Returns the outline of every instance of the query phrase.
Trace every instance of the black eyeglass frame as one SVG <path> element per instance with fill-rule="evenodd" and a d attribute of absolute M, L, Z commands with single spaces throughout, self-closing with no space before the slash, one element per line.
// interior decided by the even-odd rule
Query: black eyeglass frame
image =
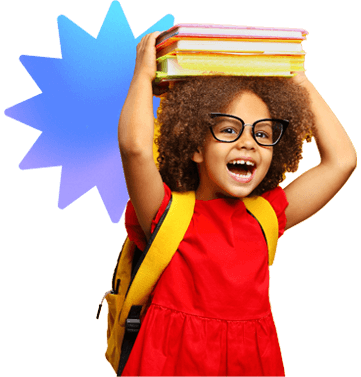
<path fill-rule="evenodd" d="M 214 134 L 212 126 L 210 128 L 212 134 L 214 138 L 218 141 L 226 143 L 232 143 L 237 141 L 241 136 L 244 130 L 245 126 L 252 126 L 252 135 L 257 144 L 261 146 L 275 146 L 281 139 L 289 124 L 289 120 L 279 119 L 266 118 L 264 119 L 258 120 L 252 124 L 247 124 L 240 118 L 234 115 L 222 113 L 217 113 L 213 112 L 209 114 L 213 118 L 223 116 L 233 118 L 241 122 L 242 126 L 242 128 L 236 139 L 231 141 L 227 141 L 218 139 Z M 275 121 L 279 122 L 282 126 L 281 132 L 279 137 L 274 143 L 270 144 L 262 144 L 257 141 L 254 130 L 256 124 L 263 121 Z"/>

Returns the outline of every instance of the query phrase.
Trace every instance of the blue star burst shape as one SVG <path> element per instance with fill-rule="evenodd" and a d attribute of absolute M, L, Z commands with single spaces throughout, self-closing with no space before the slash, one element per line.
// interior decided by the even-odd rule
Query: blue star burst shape
<path fill-rule="evenodd" d="M 47 167 L 62 166 L 58 205 L 62 210 L 79 198 L 96 185 L 112 222 L 119 221 L 128 198 L 121 162 L 117 139 L 117 126 L 120 113 L 129 88 L 134 69 L 136 53 L 136 46 L 145 34 L 170 28 L 174 22 L 173 15 L 167 15 L 137 38 L 134 37 L 119 2 L 113 1 L 96 39 L 64 16 L 58 16 L 59 33 L 62 59 L 22 55 L 19 59 L 43 93 L 5 110 L 6 115 L 43 132 L 18 166 L 22 169 L 30 169 Z M 153 97 L 154 116 L 159 105 L 159 98 Z"/>

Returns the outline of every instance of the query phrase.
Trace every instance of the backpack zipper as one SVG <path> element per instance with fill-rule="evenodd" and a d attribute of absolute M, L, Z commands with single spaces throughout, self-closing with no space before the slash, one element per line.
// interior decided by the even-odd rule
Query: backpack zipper
<path fill-rule="evenodd" d="M 106 292 L 103 297 L 100 304 L 99 305 L 97 314 L 96 319 L 99 319 L 100 314 L 102 306 L 104 300 L 108 294 L 117 294 L 119 293 L 120 279 L 117 279 L 116 289 L 114 291 L 113 289 Z"/>

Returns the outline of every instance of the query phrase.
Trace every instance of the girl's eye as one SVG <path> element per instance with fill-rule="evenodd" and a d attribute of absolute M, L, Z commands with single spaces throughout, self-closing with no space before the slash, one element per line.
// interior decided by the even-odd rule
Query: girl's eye
<path fill-rule="evenodd" d="M 267 143 L 268 144 L 273 142 L 273 131 L 274 127 L 272 123 L 268 122 L 260 122 L 258 123 L 257 123 L 254 130 L 255 138 L 261 142 L 263 143 Z"/>
<path fill-rule="evenodd" d="M 255 133 L 256 138 L 269 138 L 269 136 L 266 132 L 260 131 L 259 131 Z"/>
<path fill-rule="evenodd" d="M 236 129 L 229 127 L 225 128 L 224 128 L 220 130 L 221 133 L 230 134 L 238 134 L 238 131 Z"/>

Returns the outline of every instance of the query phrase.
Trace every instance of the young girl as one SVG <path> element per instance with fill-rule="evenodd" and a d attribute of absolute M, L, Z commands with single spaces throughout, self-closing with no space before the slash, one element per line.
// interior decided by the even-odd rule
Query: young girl
<path fill-rule="evenodd" d="M 212 77 L 200 77 L 177 83 L 162 99 L 158 119 L 161 126 L 161 135 L 158 140 L 159 150 L 159 168 L 153 161 L 153 144 L 154 124 L 152 102 L 152 81 L 155 76 L 155 40 L 159 32 L 146 35 L 138 45 L 135 72 L 119 121 L 119 141 L 124 171 L 130 198 L 126 214 L 126 225 L 129 236 L 142 250 L 167 205 L 172 191 L 196 191 L 196 203 L 191 223 L 177 252 L 157 283 L 151 305 L 142 321 L 141 329 L 122 375 L 204 375 L 283 376 L 284 369 L 268 297 L 269 277 L 267 248 L 259 224 L 245 209 L 242 198 L 260 194 L 271 203 L 279 221 L 279 237 L 286 230 L 314 214 L 332 198 L 346 181 L 356 166 L 356 155 L 350 140 L 335 116 L 302 72 L 292 78 Z M 321 159 L 320 164 L 295 180 L 283 190 L 278 186 L 287 171 L 296 171 L 301 155 L 303 139 L 310 140 L 311 134 L 315 136 Z M 258 126 L 266 123 L 268 128 Z"/>

